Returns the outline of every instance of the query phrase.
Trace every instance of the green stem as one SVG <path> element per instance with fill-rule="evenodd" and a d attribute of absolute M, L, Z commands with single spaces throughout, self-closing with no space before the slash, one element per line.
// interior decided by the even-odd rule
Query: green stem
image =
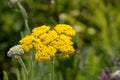
<path fill-rule="evenodd" d="M 3 72 L 3 80 L 9 80 L 8 74 L 4 71 Z"/>
<path fill-rule="evenodd" d="M 26 11 L 22 5 L 21 5 L 19 1 L 17 1 L 17 3 L 23 16 L 25 24 L 25 27 L 28 34 L 30 34 L 30 31 L 28 23 L 27 15 Z"/>
<path fill-rule="evenodd" d="M 30 72 L 29 76 L 31 80 L 34 80 L 34 75 L 33 77 L 34 72 L 34 68 L 33 70 L 34 64 L 33 59 L 31 55 L 30 56 L 30 69 L 29 74 Z"/>
<path fill-rule="evenodd" d="M 53 57 L 50 64 L 51 69 L 50 80 L 54 80 L 54 57 Z"/>
<path fill-rule="evenodd" d="M 26 80 L 30 80 L 28 78 L 28 72 L 26 67 L 22 59 L 21 60 L 20 56 L 18 60 L 20 64 L 23 68 L 25 72 L 26 76 Z"/>

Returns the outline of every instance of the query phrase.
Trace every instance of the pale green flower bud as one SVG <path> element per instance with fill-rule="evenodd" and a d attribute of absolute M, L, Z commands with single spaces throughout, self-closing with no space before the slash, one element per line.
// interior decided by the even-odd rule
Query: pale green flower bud
<path fill-rule="evenodd" d="M 23 50 L 21 45 L 18 45 L 11 47 L 7 53 L 7 56 L 10 57 L 15 58 L 13 59 L 17 59 L 22 55 L 20 54 L 24 54 L 24 50 Z"/>

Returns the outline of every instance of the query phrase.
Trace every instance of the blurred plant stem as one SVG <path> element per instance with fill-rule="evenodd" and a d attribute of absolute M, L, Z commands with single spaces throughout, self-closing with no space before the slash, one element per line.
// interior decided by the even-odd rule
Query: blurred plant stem
<path fill-rule="evenodd" d="M 18 60 L 20 64 L 23 68 L 25 72 L 26 76 L 26 80 L 29 80 L 28 76 L 28 72 L 26 67 L 22 59 L 19 57 Z"/>
<path fill-rule="evenodd" d="M 81 58 L 81 54 L 79 48 L 77 51 L 76 49 L 76 54 L 74 60 L 75 65 L 74 63 L 73 65 L 74 67 L 73 70 L 74 68 L 73 73 L 73 79 L 76 80 L 80 69 L 79 70 L 79 66 Z"/>
<path fill-rule="evenodd" d="M 50 76 L 50 80 L 54 80 L 54 57 L 53 57 L 50 63 L 50 67 L 51 71 Z"/>
<path fill-rule="evenodd" d="M 3 72 L 3 80 L 9 80 L 7 73 L 4 71 Z"/>
<path fill-rule="evenodd" d="M 35 63 L 33 59 L 34 53 L 33 55 L 34 51 L 31 51 L 30 54 L 29 58 L 30 60 L 30 69 L 28 70 L 29 72 L 29 78 L 32 80 L 34 80 L 35 77 L 32 75 L 34 75 L 34 71 Z"/>
<path fill-rule="evenodd" d="M 28 23 L 27 15 L 26 11 L 22 5 L 21 5 L 19 1 L 17 1 L 17 3 L 23 16 L 24 20 L 26 33 L 29 34 L 31 33 L 30 30 Z"/>
<path fill-rule="evenodd" d="M 103 39 L 104 48 L 111 57 L 113 57 L 112 49 L 111 48 L 110 43 L 110 39 L 108 35 L 108 30 L 107 26 L 101 26 L 102 31 L 102 35 Z"/>
<path fill-rule="evenodd" d="M 116 25 L 117 25 L 115 22 L 115 18 L 114 20 L 113 15 L 110 15 L 109 18 L 111 31 L 112 39 L 112 43 L 113 43 L 115 48 L 119 47 L 118 46 L 119 40 L 119 35 L 117 34 L 119 34 L 117 30 L 118 29 Z"/>
<path fill-rule="evenodd" d="M 21 80 L 20 72 L 18 68 L 14 71 L 16 71 L 16 74 L 17 80 Z"/>

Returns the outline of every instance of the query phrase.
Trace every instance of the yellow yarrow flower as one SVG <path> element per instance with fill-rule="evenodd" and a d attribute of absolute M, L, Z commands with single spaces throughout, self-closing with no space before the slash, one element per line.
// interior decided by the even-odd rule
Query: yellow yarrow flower
<path fill-rule="evenodd" d="M 69 54 L 64 52 L 65 53 L 60 53 L 59 58 L 69 58 Z"/>
<path fill-rule="evenodd" d="M 35 59 L 40 62 L 44 60 L 50 60 L 51 59 L 49 55 L 45 52 L 43 52 L 37 51 L 35 55 Z"/>
<path fill-rule="evenodd" d="M 51 42 L 59 37 L 57 33 L 53 30 L 52 30 L 48 32 L 46 36 L 43 40 L 43 43 L 46 44 L 50 43 Z"/>
<path fill-rule="evenodd" d="M 47 33 L 43 33 L 45 34 L 41 34 L 39 37 L 39 38 L 42 42 L 43 40 L 47 35 Z"/>
<path fill-rule="evenodd" d="M 51 59 L 51 57 L 55 56 L 56 50 L 56 49 L 51 46 L 47 47 L 44 47 L 40 50 L 37 51 L 35 55 L 35 59 L 38 61 L 49 60 Z"/>
<path fill-rule="evenodd" d="M 50 45 L 51 46 L 56 47 L 54 48 L 59 49 L 60 46 L 66 45 L 70 46 L 68 45 L 73 45 L 73 42 L 71 40 L 72 38 L 63 34 L 61 35 L 59 35 L 59 37 L 51 42 Z"/>
<path fill-rule="evenodd" d="M 32 35 L 35 35 L 33 36 L 38 37 L 42 34 L 47 32 L 48 30 L 49 32 L 50 27 L 45 25 L 42 25 L 44 26 L 34 28 L 32 31 Z"/>
<path fill-rule="evenodd" d="M 63 44 L 67 44 L 72 45 L 73 43 L 71 40 L 72 38 L 66 35 L 62 34 L 61 36 L 60 34 L 60 39 L 65 43 Z"/>
<path fill-rule="evenodd" d="M 75 50 L 74 50 L 73 46 L 69 45 L 61 45 L 63 46 L 59 46 L 59 50 L 60 52 L 64 52 L 69 54 L 74 53 Z"/>
<path fill-rule="evenodd" d="M 75 34 L 75 30 L 69 25 L 63 24 L 59 24 L 55 26 L 55 29 L 58 34 L 64 34 L 70 36 L 74 36 Z"/>
<path fill-rule="evenodd" d="M 19 41 L 21 45 L 24 50 L 25 51 L 27 52 L 34 47 L 33 46 L 32 44 L 35 39 L 32 35 L 29 35 L 27 36 L 21 40 Z"/>
<path fill-rule="evenodd" d="M 44 45 L 40 40 L 39 42 L 35 41 L 33 45 L 34 45 L 34 47 L 37 51 L 41 51 L 42 49 L 46 47 L 46 45 Z"/>
<path fill-rule="evenodd" d="M 55 56 L 55 54 L 57 51 L 57 49 L 53 48 L 55 47 L 49 46 L 48 45 L 47 50 L 48 55 L 52 56 L 51 57 Z"/>
<path fill-rule="evenodd" d="M 30 51 L 33 47 L 36 50 L 35 57 L 36 60 L 40 62 L 44 60 L 49 60 L 57 54 L 57 52 L 61 53 L 57 55 L 60 55 L 58 56 L 62 58 L 69 57 L 69 55 L 75 52 L 74 47 L 73 49 L 73 44 L 71 36 L 74 36 L 75 34 L 75 30 L 69 25 L 63 24 L 59 24 L 55 26 L 53 30 L 50 30 L 50 26 L 42 25 L 44 26 L 37 27 L 32 30 L 32 33 L 21 40 L 20 41 L 21 46 L 22 44 L 22 48 L 26 51 Z"/>

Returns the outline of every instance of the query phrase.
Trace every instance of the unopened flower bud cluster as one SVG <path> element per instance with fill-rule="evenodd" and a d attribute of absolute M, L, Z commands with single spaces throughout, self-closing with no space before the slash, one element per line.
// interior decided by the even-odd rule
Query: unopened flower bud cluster
<path fill-rule="evenodd" d="M 21 57 L 21 54 L 24 54 L 24 50 L 23 50 L 21 45 L 16 45 L 12 47 L 11 47 L 7 54 L 8 57 L 12 57 L 17 59 L 20 55 Z"/>

